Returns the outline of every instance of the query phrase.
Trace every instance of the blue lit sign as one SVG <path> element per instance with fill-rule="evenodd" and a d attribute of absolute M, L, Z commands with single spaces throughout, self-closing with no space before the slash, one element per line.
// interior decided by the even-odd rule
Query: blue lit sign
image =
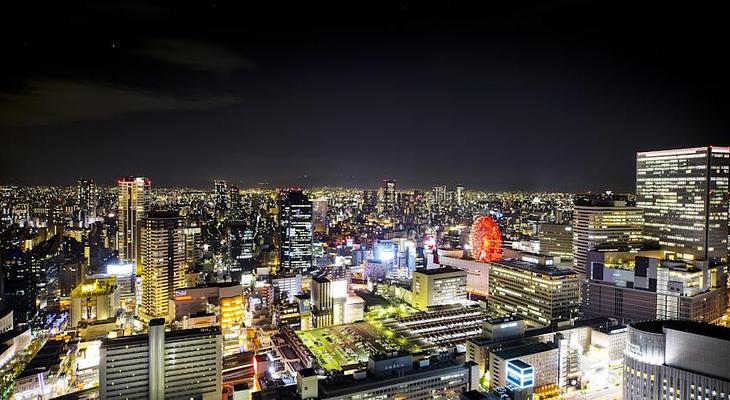
<path fill-rule="evenodd" d="M 512 384 L 521 389 L 528 388 L 534 386 L 534 368 L 528 364 L 520 360 L 507 361 L 507 382 Z"/>

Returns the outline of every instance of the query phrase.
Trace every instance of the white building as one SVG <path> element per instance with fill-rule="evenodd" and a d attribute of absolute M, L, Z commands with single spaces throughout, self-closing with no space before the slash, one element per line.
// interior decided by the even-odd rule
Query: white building
<path fill-rule="evenodd" d="M 714 325 L 690 321 L 662 321 L 656 320 L 630 324 L 628 328 L 628 341 L 624 359 L 623 400 L 630 400 L 716 400 L 727 399 L 730 394 L 730 329 Z"/>
<path fill-rule="evenodd" d="M 434 269 L 418 270 L 413 273 L 412 288 L 413 307 L 425 312 L 431 307 L 435 307 L 456 304 L 462 304 L 466 302 L 466 289 L 467 273 L 461 270 L 450 268 Z"/>
<path fill-rule="evenodd" d="M 519 360 L 530 365 L 534 368 L 534 387 L 539 387 L 551 384 L 555 384 L 559 382 L 560 370 L 559 347 L 554 344 L 544 343 L 540 342 L 493 352 L 490 353 L 489 369 L 491 374 L 490 381 L 490 387 L 506 386 L 508 382 L 507 377 L 507 364 L 511 361 Z"/>
<path fill-rule="evenodd" d="M 212 327 L 165 332 L 164 319 L 153 319 L 150 323 L 149 334 L 107 339 L 102 342 L 100 360 L 99 389 L 101 399 L 148 399 L 152 400 L 173 399 L 187 399 L 220 400 L 222 395 L 221 368 L 221 332 L 219 327 Z"/>

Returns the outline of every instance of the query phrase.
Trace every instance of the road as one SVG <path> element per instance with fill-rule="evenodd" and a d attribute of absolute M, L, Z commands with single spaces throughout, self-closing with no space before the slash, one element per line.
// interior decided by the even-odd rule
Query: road
<path fill-rule="evenodd" d="M 574 394 L 566 398 L 566 400 L 612 400 L 621 399 L 622 395 L 622 390 L 620 385 L 618 386 L 613 386 L 608 388 L 595 391 L 591 391 L 587 393 L 580 393 Z"/>

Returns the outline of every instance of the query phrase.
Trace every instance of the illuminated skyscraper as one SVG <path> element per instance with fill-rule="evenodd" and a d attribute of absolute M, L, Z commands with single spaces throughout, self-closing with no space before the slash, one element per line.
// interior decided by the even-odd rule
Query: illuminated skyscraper
<path fill-rule="evenodd" d="M 326 197 L 312 200 L 313 208 L 312 210 L 313 214 L 313 229 L 318 232 L 327 232 L 327 220 L 328 206 Z"/>
<path fill-rule="evenodd" d="M 616 249 L 639 248 L 643 240 L 642 236 L 643 222 L 642 212 L 640 208 L 628 205 L 627 199 L 611 195 L 605 196 L 586 196 L 576 198 L 574 207 L 573 232 L 573 258 L 574 270 L 584 278 L 586 277 L 588 252 L 598 247 Z"/>
<path fill-rule="evenodd" d="M 432 200 L 434 205 L 440 205 L 444 203 L 445 203 L 447 196 L 447 186 L 434 186 L 432 189 Z"/>
<path fill-rule="evenodd" d="M 281 269 L 285 271 L 297 271 L 311 268 L 312 264 L 312 242 L 313 238 L 312 225 L 312 202 L 299 190 L 290 190 L 284 196 L 280 205 L 280 232 L 281 244 L 280 257 Z"/>
<path fill-rule="evenodd" d="M 80 179 L 77 183 L 77 201 L 78 205 L 77 218 L 80 226 L 84 227 L 88 226 L 90 219 L 96 217 L 96 200 L 97 196 L 96 192 L 96 188 L 93 180 L 85 179 Z"/>
<path fill-rule="evenodd" d="M 573 235 L 572 228 L 570 225 L 548 224 L 540 224 L 538 235 L 541 253 L 546 255 L 555 256 L 568 259 L 573 257 L 573 247 L 572 249 Z"/>
<path fill-rule="evenodd" d="M 216 211 L 220 212 L 224 212 L 228 207 L 229 194 L 227 182 L 223 180 L 214 180 L 214 195 L 215 207 Z"/>
<path fill-rule="evenodd" d="M 253 229 L 245 223 L 240 221 L 230 221 L 225 224 L 226 237 L 228 252 L 228 272 L 232 281 L 236 282 L 240 282 L 243 271 L 251 269 L 255 248 L 255 233 Z"/>
<path fill-rule="evenodd" d="M 383 211 L 388 212 L 393 212 L 396 207 L 396 180 L 386 179 L 383 182 L 383 188 L 382 186 L 383 194 L 382 198 L 383 204 Z"/>
<path fill-rule="evenodd" d="M 456 188 L 455 193 L 455 197 L 456 203 L 458 206 L 462 206 L 464 202 L 464 195 L 465 187 L 461 185 L 457 185 Z"/>
<path fill-rule="evenodd" d="M 140 312 L 145 319 L 160 318 L 169 318 L 169 301 L 173 296 L 175 289 L 185 287 L 186 258 L 185 237 L 182 219 L 176 212 L 152 212 L 140 222 L 138 265 L 142 267 L 142 299 Z"/>
<path fill-rule="evenodd" d="M 363 213 L 370 213 L 376 210 L 377 204 L 377 191 L 373 191 L 365 190 L 363 193 Z"/>
<path fill-rule="evenodd" d="M 730 147 L 707 146 L 703 147 L 644 152 L 637 153 L 637 171 L 636 180 L 637 206 L 644 210 L 645 232 L 647 239 L 657 241 L 663 248 L 677 253 L 679 257 L 691 260 L 719 260 L 727 258 L 728 232 L 728 198 L 730 170 Z"/>
<path fill-rule="evenodd" d="M 151 181 L 147 178 L 143 177 L 122 177 L 118 182 L 118 237 L 117 244 L 120 260 L 137 260 L 137 244 L 138 226 L 139 222 L 147 213 L 150 209 L 152 201 Z"/>
<path fill-rule="evenodd" d="M 238 186 L 228 183 L 228 200 L 227 204 L 228 208 L 233 210 L 237 209 L 240 205 L 241 201 L 240 190 Z"/>

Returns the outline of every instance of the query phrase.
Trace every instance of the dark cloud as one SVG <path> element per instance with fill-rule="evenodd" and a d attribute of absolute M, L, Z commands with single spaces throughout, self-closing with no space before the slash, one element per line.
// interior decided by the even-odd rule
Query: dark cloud
<path fill-rule="evenodd" d="M 242 56 L 235 51 L 223 45 L 203 41 L 177 38 L 154 38 L 145 42 L 139 53 L 143 55 L 162 62 L 174 64 L 193 69 L 218 73 L 229 73 L 241 69 L 254 67 L 254 62 Z"/>
<path fill-rule="evenodd" d="M 0 124 L 26 127 L 71 122 L 101 120 L 130 113 L 157 111 L 206 109 L 229 105 L 240 100 L 234 97 L 200 96 L 188 97 L 172 96 L 164 94 L 125 87 L 112 86 L 93 82 L 81 82 L 58 80 L 31 80 L 22 94 L 0 94 Z"/>

